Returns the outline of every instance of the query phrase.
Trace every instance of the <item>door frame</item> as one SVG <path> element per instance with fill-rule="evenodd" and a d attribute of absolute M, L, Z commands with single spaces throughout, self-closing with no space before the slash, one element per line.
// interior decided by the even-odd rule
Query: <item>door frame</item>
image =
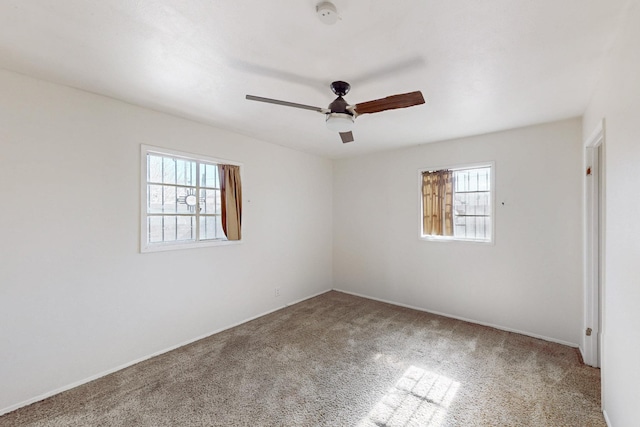
<path fill-rule="evenodd" d="M 605 179 L 605 124 L 603 119 L 585 142 L 585 199 L 584 286 L 585 295 L 584 304 L 584 351 L 583 356 L 585 364 L 596 367 L 601 367 L 603 352 L 602 340 L 604 333 L 604 253 Z"/>

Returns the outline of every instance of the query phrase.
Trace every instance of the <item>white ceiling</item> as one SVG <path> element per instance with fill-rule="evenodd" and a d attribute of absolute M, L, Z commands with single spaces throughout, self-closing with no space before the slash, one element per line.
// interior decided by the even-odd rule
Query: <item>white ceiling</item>
<path fill-rule="evenodd" d="M 335 25 L 326 25 L 316 16 L 315 7 L 319 0 L 188 0 L 1 0 L 0 5 L 0 67 L 203 122 L 285 146 L 333 158 L 337 158 L 511 128 L 581 115 L 590 97 L 605 58 L 631 0 L 396 0 L 392 1 L 334 0 L 341 19 Z M 335 98 L 328 85 L 333 80 L 347 80 L 353 88 L 345 98 L 352 104 L 421 89 L 427 101 L 425 105 L 361 116 L 356 120 L 353 143 L 342 144 L 338 135 L 326 129 L 320 113 L 244 100 L 248 94 L 325 107 Z"/>

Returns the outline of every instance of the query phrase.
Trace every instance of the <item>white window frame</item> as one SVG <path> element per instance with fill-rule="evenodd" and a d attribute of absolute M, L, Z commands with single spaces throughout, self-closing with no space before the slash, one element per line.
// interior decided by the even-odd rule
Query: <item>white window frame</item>
<path fill-rule="evenodd" d="M 192 161 L 232 165 L 239 166 L 241 177 L 243 172 L 242 163 L 223 159 L 158 147 L 149 145 L 141 144 L 140 167 L 140 252 L 142 253 L 196 248 L 229 245 L 240 244 L 243 240 L 207 240 L 191 242 L 170 242 L 148 243 L 147 226 L 147 154 L 156 154 L 181 158 Z"/>
<path fill-rule="evenodd" d="M 422 168 L 418 170 L 418 203 L 419 220 L 418 235 L 420 240 L 432 242 L 463 242 L 477 244 L 493 245 L 495 241 L 495 208 L 496 204 L 495 189 L 495 183 L 496 169 L 494 161 L 465 164 L 459 164 L 446 166 L 430 167 Z M 423 178 L 422 173 L 431 171 L 448 170 L 452 171 L 478 168 L 485 168 L 489 167 L 491 171 L 490 176 L 490 210 L 491 232 L 489 240 L 482 240 L 452 236 L 424 235 L 422 231 L 423 223 L 423 203 L 422 194 Z"/>

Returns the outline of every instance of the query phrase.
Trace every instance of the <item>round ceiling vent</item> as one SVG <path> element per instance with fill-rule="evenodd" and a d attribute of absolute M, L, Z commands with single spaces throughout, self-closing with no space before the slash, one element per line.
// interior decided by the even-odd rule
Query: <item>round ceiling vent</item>
<path fill-rule="evenodd" d="M 338 15 L 337 10 L 334 4 L 327 1 L 319 3 L 316 7 L 316 11 L 319 18 L 322 22 L 328 25 L 331 25 L 336 23 L 338 19 Z"/>

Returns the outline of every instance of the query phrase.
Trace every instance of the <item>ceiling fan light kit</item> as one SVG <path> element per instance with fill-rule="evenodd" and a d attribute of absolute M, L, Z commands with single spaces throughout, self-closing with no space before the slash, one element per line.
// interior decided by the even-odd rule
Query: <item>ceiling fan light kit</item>
<path fill-rule="evenodd" d="M 342 133 L 343 132 L 348 132 L 353 129 L 354 121 L 354 116 L 346 113 L 327 113 L 326 116 L 326 125 L 328 129 L 334 131 Z"/>

